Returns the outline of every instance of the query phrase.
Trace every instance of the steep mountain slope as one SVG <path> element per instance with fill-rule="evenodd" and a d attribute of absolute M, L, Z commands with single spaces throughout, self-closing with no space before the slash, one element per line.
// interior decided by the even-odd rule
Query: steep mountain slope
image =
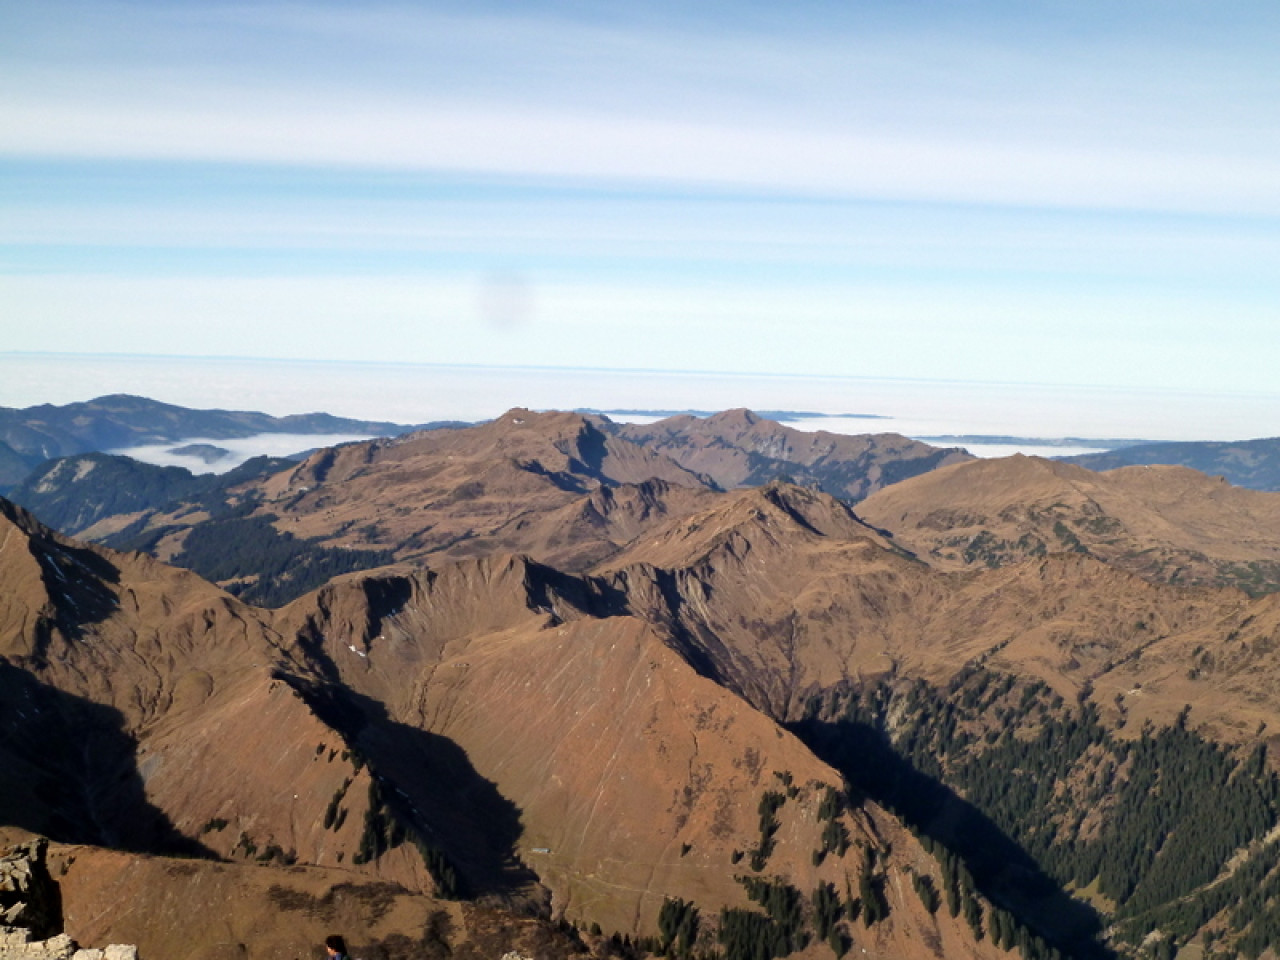
<path fill-rule="evenodd" d="M 1276 597 L 1252 599 L 1233 589 L 1191 589 L 1149 582 L 1088 556 L 1061 553 L 974 572 L 941 573 L 881 547 L 877 536 L 836 529 L 823 519 L 822 495 L 780 487 L 742 494 L 738 502 L 675 525 L 645 541 L 671 566 L 656 569 L 638 561 L 616 572 L 611 581 L 637 613 L 666 626 L 686 659 L 786 725 L 855 787 L 899 812 L 919 834 L 958 855 L 993 902 L 1077 954 L 1101 931 L 1101 918 L 1082 905 L 1061 899 L 1063 886 L 1101 887 L 1101 903 L 1133 950 L 1150 935 L 1180 943 L 1201 934 L 1227 904 L 1212 895 L 1232 863 L 1249 865 L 1243 876 L 1280 879 L 1268 832 L 1280 816 L 1280 782 L 1264 761 L 1280 742 L 1263 736 L 1280 721 L 1280 619 Z M 1267 907 L 1256 904 L 1235 914 L 1241 943 L 1269 943 Z M 1172 920 L 1182 897 L 1204 904 L 1198 920 Z"/>
<path fill-rule="evenodd" d="M 466 562 L 440 571 L 435 578 L 403 580 L 404 604 L 369 629 L 367 585 L 356 581 L 326 590 L 319 603 L 332 617 L 318 622 L 305 599 L 280 613 L 284 622 L 305 614 L 299 635 L 325 637 L 312 653 L 323 672 L 334 672 L 353 700 L 387 716 L 364 716 L 352 744 L 417 807 L 448 826 L 449 852 L 472 877 L 481 865 L 468 863 L 468 852 L 483 848 L 504 821 L 512 849 L 553 890 L 555 912 L 612 929 L 653 929 L 664 897 L 682 897 L 709 906 L 746 900 L 732 878 L 731 854 L 757 832 L 755 802 L 775 782 L 772 770 L 790 770 L 799 782 L 838 785 L 838 779 L 765 719 L 689 669 L 643 622 L 624 616 L 596 619 L 577 607 L 566 593 L 588 607 L 605 601 L 589 596 L 589 583 L 567 579 L 517 558 Z M 780 839 L 772 866 L 808 890 L 816 881 L 810 855 L 817 844 L 816 787 L 807 790 L 809 829 Z M 430 781 L 461 761 L 436 752 L 456 743 L 483 782 L 468 783 L 453 770 L 457 794 L 432 800 Z M 394 738 L 389 729 L 430 731 L 416 752 L 407 738 Z M 841 878 L 838 857 L 825 873 Z"/>
<path fill-rule="evenodd" d="M 873 956 L 923 956 L 921 943 L 937 943 L 956 956 L 994 956 L 959 919 L 933 916 L 912 884 L 943 882 L 932 859 L 882 809 L 842 802 L 839 776 L 774 723 L 687 666 L 658 628 L 627 615 L 606 582 L 570 577 L 520 558 L 481 558 L 427 572 L 347 578 L 272 615 L 244 606 L 196 577 L 145 558 L 81 546 L 50 533 L 22 511 L 5 504 L 0 561 L 3 582 L 0 743 L 0 820 L 68 842 L 150 853 L 173 852 L 281 869 L 297 863 L 331 871 L 313 887 L 292 873 L 277 897 L 281 914 L 335 890 L 336 870 L 351 871 L 353 884 L 394 883 L 408 891 L 489 898 L 634 935 L 656 935 L 669 897 L 703 910 L 708 930 L 771 929 L 795 946 L 810 923 L 808 908 L 772 919 L 750 907 L 773 890 L 797 898 L 822 885 L 839 904 L 861 885 L 867 932 L 828 916 L 823 936 L 854 942 Z M 65 888 L 73 916 L 121 888 L 123 863 L 100 865 Z M 150 943 L 175 944 L 180 900 L 153 889 Z M 157 866 L 129 868 L 130 877 L 202 876 L 207 889 L 230 891 L 235 871 Z M 263 904 L 240 907 L 225 900 L 237 938 L 261 920 Z M 143 939 L 126 921 L 104 924 L 94 912 L 93 937 Z M 201 941 L 186 956 L 221 956 Z M 267 956 L 278 940 L 240 955 Z"/>
<path fill-rule="evenodd" d="M 942 569 L 994 566 L 1057 551 L 1084 552 L 1152 580 L 1189 584 L 1233 584 L 1257 594 L 1280 589 L 1280 495 L 1241 489 L 1181 467 L 1132 467 L 1099 474 L 1062 462 L 1017 456 L 953 466 L 883 490 L 860 505 L 859 512 L 868 522 L 892 532 L 896 543 Z"/>
<path fill-rule="evenodd" d="M 1046 684 L 1064 698 L 1092 697 L 1113 723 L 1120 720 L 1114 697 L 1142 686 L 1125 709 L 1135 732 L 1145 718 L 1168 725 L 1187 702 L 1195 706 L 1197 718 L 1231 740 L 1253 733 L 1259 723 L 1280 724 L 1280 674 L 1270 660 L 1271 637 L 1280 635 L 1277 597 L 1254 599 L 1231 589 L 1187 589 L 1153 583 L 1086 555 L 1057 553 L 978 572 L 941 573 L 901 553 L 877 530 L 863 525 L 847 508 L 823 495 L 784 484 L 742 493 L 704 513 L 674 522 L 647 537 L 600 571 L 636 613 L 666 626 L 689 650 L 690 660 L 776 719 L 794 720 L 816 692 L 905 674 L 943 685 L 970 664 L 979 663 Z M 1198 658 L 1214 665 L 1189 676 L 1188 666 Z"/>
<path fill-rule="evenodd" d="M 1134 465 L 1173 465 L 1187 467 L 1212 476 L 1221 476 L 1233 485 L 1257 490 L 1280 491 L 1280 438 L 1259 439 L 1223 442 L 1175 442 L 1138 444 L 1107 452 L 1069 457 L 1063 460 L 1097 471 L 1107 471 Z"/>
<path fill-rule="evenodd" d="M 966 452 L 956 449 L 940 449 L 894 434 L 848 436 L 824 431 L 808 432 L 796 430 L 758 416 L 745 409 L 733 409 L 702 418 L 689 415 L 674 416 L 652 424 L 614 425 L 614 433 L 668 456 L 688 468 L 710 477 L 723 489 L 761 485 L 781 477 L 818 488 L 834 496 L 856 501 L 883 487 L 942 466 L 972 459 Z"/>
<path fill-rule="evenodd" d="M 6 585 L 0 610 L 0 684 L 3 688 L 0 750 L 7 781 L 0 803 L 4 821 L 62 840 L 143 851 L 200 854 L 214 849 L 246 858 L 330 862 L 354 855 L 360 839 L 357 825 L 336 836 L 321 825 L 326 804 L 346 780 L 367 788 L 370 776 L 355 768 L 342 742 L 274 673 L 281 654 L 275 638 L 255 612 L 194 575 L 165 566 L 145 556 L 113 554 L 62 539 L 4 501 L 0 525 L 0 577 Z M 425 870 L 411 865 L 398 871 L 422 890 Z M 367 800 L 357 793 L 351 812 L 362 817 Z M 272 776 L 262 775 L 268 757 Z"/>

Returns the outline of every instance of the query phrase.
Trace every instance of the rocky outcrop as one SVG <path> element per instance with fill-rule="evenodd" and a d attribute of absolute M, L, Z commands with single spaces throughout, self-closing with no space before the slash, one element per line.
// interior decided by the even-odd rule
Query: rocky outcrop
<path fill-rule="evenodd" d="M 84 949 L 78 948 L 70 936 L 63 934 L 41 941 L 29 941 L 29 932 L 21 928 L 0 927 L 0 960 L 137 960 L 137 949 L 131 945 L 111 945 L 101 949 L 94 948 Z"/>
<path fill-rule="evenodd" d="M 42 838 L 36 838 L 25 844 L 21 844 L 0 858 L 0 928 L 19 928 L 36 937 L 51 936 L 61 931 L 61 909 L 59 891 L 45 864 L 47 842 Z"/>
<path fill-rule="evenodd" d="M 101 949 L 80 949 L 70 936 L 62 932 L 61 899 L 57 884 L 49 874 L 45 861 L 47 842 L 44 838 L 35 838 L 0 857 L 0 960 L 138 960 L 135 946 L 114 944 Z"/>

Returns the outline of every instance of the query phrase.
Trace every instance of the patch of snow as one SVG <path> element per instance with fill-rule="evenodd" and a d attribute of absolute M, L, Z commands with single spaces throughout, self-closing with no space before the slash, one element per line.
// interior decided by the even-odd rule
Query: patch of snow
<path fill-rule="evenodd" d="M 66 577 L 58 565 L 49 556 L 41 554 L 41 560 L 45 562 L 58 579 L 64 583 L 68 582 Z"/>

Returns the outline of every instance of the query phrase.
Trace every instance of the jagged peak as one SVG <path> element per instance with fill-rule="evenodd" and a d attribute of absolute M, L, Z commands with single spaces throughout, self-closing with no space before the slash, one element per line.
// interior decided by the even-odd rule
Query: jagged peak
<path fill-rule="evenodd" d="M 666 568 L 686 567 L 701 562 L 730 543 L 734 553 L 767 545 L 784 545 L 793 541 L 869 541 L 888 551 L 893 549 L 878 531 L 864 523 L 847 505 L 825 493 L 784 481 L 774 481 L 762 487 L 745 489 L 722 499 L 708 509 L 673 521 L 653 536 L 648 536 L 609 562 L 609 569 L 618 569 L 633 563 L 647 563 Z"/>

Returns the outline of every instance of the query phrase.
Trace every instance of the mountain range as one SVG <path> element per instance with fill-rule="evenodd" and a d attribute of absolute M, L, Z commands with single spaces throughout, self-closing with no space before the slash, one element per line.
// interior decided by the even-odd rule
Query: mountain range
<path fill-rule="evenodd" d="M 1069 461 L 1096 471 L 1110 470 L 1123 466 L 1146 465 L 1172 465 L 1185 466 L 1212 476 L 1221 476 L 1233 485 L 1260 490 L 1280 490 L 1280 438 L 1263 438 L 1230 442 L 1213 441 L 1149 443 L 1137 444 L 1106 452 L 1064 458 Z"/>
<path fill-rule="evenodd" d="M 416 428 L 383 421 L 354 420 L 317 412 L 276 418 L 259 412 L 191 409 L 140 397 L 120 394 L 100 397 L 90 401 L 60 405 L 43 404 L 26 408 L 0 408 L 0 493 L 20 483 L 33 469 L 48 460 L 85 453 L 99 452 L 157 443 L 179 442 L 187 438 L 225 439 L 240 438 L 266 433 L 396 435 Z"/>
<path fill-rule="evenodd" d="M 363 956 L 595 955 L 960 957 L 1257 956 L 1280 946 L 1279 603 L 1274 565 L 1279 494 L 1241 489 L 1181 467 L 1132 467 L 1104 473 L 1029 457 L 984 462 L 889 435 L 842 438 L 797 433 L 742 411 L 628 427 L 594 415 L 513 410 L 487 424 L 345 445 L 294 463 L 261 463 L 230 479 L 116 512 L 93 483 L 111 476 L 107 460 L 60 460 L 30 489 L 120 550 L 55 532 L 22 507 L 0 501 L 0 826 L 51 837 L 66 929 L 84 942 L 136 942 L 145 957 L 293 957 L 330 924 L 348 924 Z"/>
<path fill-rule="evenodd" d="M 125 549 L 139 549 L 200 572 L 254 602 L 277 605 L 316 587 L 337 573 L 385 564 L 392 559 L 410 562 L 484 555 L 496 549 L 526 553 L 574 572 L 590 570 L 667 517 L 687 513 L 724 491 L 783 475 L 850 497 L 878 489 L 890 481 L 970 458 L 959 451 L 943 451 L 893 434 L 859 437 L 803 433 L 738 410 L 707 418 L 675 417 L 642 430 L 592 415 L 514 410 L 490 422 L 463 429 L 431 430 L 318 451 L 290 470 L 271 460 L 255 460 L 222 477 L 198 478 L 105 455 L 85 455 L 48 462 L 12 491 L 13 498 L 65 531 Z"/>

